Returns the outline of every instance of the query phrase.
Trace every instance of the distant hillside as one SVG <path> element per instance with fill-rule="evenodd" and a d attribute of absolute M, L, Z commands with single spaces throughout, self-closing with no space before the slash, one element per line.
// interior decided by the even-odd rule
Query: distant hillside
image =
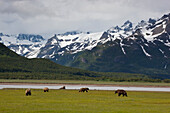
<path fill-rule="evenodd" d="M 72 68 L 67 67 L 59 65 L 49 60 L 45 59 L 28 59 L 24 57 L 18 55 L 12 51 L 7 48 L 7 47 L 0 43 L 0 76 L 1 74 L 0 78 L 11 78 L 36 79 L 68 79 L 85 78 L 82 76 L 86 76 L 86 78 L 95 76 L 97 74 L 93 72 L 90 72 L 78 69 Z"/>
<path fill-rule="evenodd" d="M 151 80 L 149 79 L 154 77 L 152 76 L 148 77 L 148 76 L 140 74 L 119 73 L 106 73 L 87 71 L 79 69 L 62 66 L 51 61 L 47 59 L 28 59 L 24 57 L 18 55 L 12 51 L 7 48 L 7 47 L 0 43 L 0 79 L 63 79 L 86 80 L 111 80 L 120 81 L 125 80 L 130 81 L 147 80 Z"/>

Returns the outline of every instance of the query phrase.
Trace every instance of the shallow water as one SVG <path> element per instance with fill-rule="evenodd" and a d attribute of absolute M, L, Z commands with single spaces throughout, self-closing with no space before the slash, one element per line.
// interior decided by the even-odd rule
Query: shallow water
<path fill-rule="evenodd" d="M 129 87 L 113 86 L 106 86 L 90 85 L 65 85 L 66 89 L 79 89 L 83 87 L 87 87 L 91 90 L 112 90 L 123 89 L 129 91 L 161 91 L 170 92 L 170 88 L 156 87 Z M 48 87 L 50 89 L 58 89 L 62 87 L 64 85 L 46 85 L 40 84 L 42 85 L 0 85 L 0 89 L 7 88 L 24 88 L 39 89 L 43 89 L 44 87 Z"/>

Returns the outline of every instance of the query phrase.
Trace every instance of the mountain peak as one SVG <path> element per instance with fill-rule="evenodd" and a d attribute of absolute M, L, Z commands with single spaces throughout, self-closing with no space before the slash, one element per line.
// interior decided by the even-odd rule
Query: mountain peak
<path fill-rule="evenodd" d="M 121 27 L 124 31 L 128 31 L 132 30 L 132 25 L 133 27 L 132 23 L 132 21 L 131 23 L 128 19 Z"/>
<path fill-rule="evenodd" d="M 27 34 L 19 34 L 17 38 L 19 40 L 28 40 L 34 42 L 40 42 L 44 40 L 45 40 L 41 35 Z"/>
<path fill-rule="evenodd" d="M 3 33 L 0 33 L 0 36 L 3 36 Z"/>
<path fill-rule="evenodd" d="M 161 18 L 161 19 L 170 18 L 170 13 L 168 14 L 164 14 Z"/>
<path fill-rule="evenodd" d="M 127 25 L 132 24 L 132 22 L 128 20 L 125 22 L 124 23 L 122 26 L 126 26 Z"/>
<path fill-rule="evenodd" d="M 155 24 L 156 20 L 151 18 L 149 18 L 148 22 L 152 24 Z"/>
<path fill-rule="evenodd" d="M 82 33 L 81 31 L 69 31 L 67 32 L 66 32 L 62 34 L 57 34 L 63 36 L 74 35 Z"/>
<path fill-rule="evenodd" d="M 139 29 L 144 28 L 147 24 L 148 26 L 148 22 L 143 20 L 141 20 L 137 25 L 135 28 L 135 29 Z"/>

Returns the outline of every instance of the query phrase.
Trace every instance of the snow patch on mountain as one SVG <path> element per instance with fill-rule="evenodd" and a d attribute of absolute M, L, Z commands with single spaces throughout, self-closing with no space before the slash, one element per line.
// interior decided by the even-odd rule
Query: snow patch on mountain
<path fill-rule="evenodd" d="M 141 46 L 141 47 L 146 56 L 152 57 L 151 56 L 147 51 L 146 51 L 142 45 Z"/>
<path fill-rule="evenodd" d="M 59 40 L 61 48 L 66 47 L 66 46 L 76 42 L 77 43 L 85 43 L 90 42 L 91 44 L 93 40 L 99 40 L 99 39 L 101 36 L 103 32 L 99 32 L 97 33 L 93 33 L 87 34 L 83 33 L 72 35 L 58 35 L 57 37 Z"/>

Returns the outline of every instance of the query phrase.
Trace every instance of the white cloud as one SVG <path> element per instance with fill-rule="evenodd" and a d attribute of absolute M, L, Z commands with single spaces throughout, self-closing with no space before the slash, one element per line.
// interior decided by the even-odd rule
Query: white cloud
<path fill-rule="evenodd" d="M 24 19 L 37 17 L 38 16 L 51 16 L 55 15 L 49 8 L 44 6 L 41 2 L 39 2 L 36 0 L 2 0 L 0 3 L 1 4 L 0 11 L 1 14 L 9 14 L 7 15 L 15 14 Z"/>
<path fill-rule="evenodd" d="M 109 27 L 123 24 L 126 20 L 130 20 L 134 22 L 138 22 L 143 19 L 147 19 L 151 17 L 160 17 L 165 13 L 169 13 L 170 9 L 170 0 L 0 0 L 0 16 L 1 14 L 0 23 L 0 31 L 5 32 L 10 34 L 19 33 L 34 33 L 38 34 L 49 33 L 59 33 L 72 30 L 96 31 L 107 30 Z"/>

